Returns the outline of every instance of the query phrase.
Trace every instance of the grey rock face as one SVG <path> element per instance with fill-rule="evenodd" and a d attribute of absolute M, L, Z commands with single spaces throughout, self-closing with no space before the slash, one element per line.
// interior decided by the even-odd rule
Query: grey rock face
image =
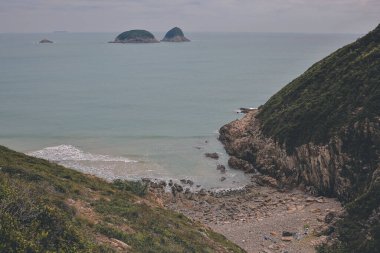
<path fill-rule="evenodd" d="M 327 145 L 318 145 L 310 143 L 297 147 L 292 155 L 287 154 L 285 148 L 278 144 L 272 139 L 262 135 L 260 121 L 254 117 L 259 112 L 257 110 L 249 113 L 240 120 L 234 121 L 224 126 L 220 130 L 220 140 L 224 145 L 227 152 L 231 157 L 228 164 L 232 167 L 248 171 L 254 168 L 263 174 L 272 177 L 277 180 L 279 184 L 290 186 L 302 186 L 309 190 L 320 194 L 340 197 L 342 199 L 348 199 L 354 194 L 352 188 L 353 184 L 352 179 L 345 175 L 344 168 L 352 165 L 354 161 L 348 154 L 343 151 L 343 140 L 337 138 L 331 139 Z M 364 126 L 358 127 L 358 133 L 361 128 L 370 129 Z"/>

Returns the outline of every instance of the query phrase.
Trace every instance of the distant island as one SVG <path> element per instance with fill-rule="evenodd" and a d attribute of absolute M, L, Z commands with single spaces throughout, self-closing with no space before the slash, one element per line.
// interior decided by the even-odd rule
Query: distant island
<path fill-rule="evenodd" d="M 41 44 L 46 43 L 53 43 L 53 41 L 46 39 L 42 39 L 39 43 Z"/>
<path fill-rule="evenodd" d="M 162 40 L 164 42 L 189 42 L 190 40 L 185 37 L 183 32 L 180 28 L 176 27 L 174 27 L 174 28 L 167 32 L 165 36 Z"/>
<path fill-rule="evenodd" d="M 153 34 L 148 31 L 144 30 L 131 30 L 122 33 L 117 36 L 114 41 L 113 41 L 109 43 L 158 43 L 159 41 L 155 38 Z"/>
<path fill-rule="evenodd" d="M 207 190 L 188 178 L 159 179 L 143 178 L 139 181 L 130 181 L 118 178 L 112 181 L 63 167 L 59 164 L 17 152 L 0 145 L 0 252 L 158 252 L 207 252 L 230 253 L 265 252 L 372 253 L 380 251 L 380 24 L 372 32 L 337 50 L 316 63 L 270 98 L 265 104 L 257 108 L 243 107 L 238 111 L 246 115 L 219 128 L 219 138 L 229 156 L 228 167 L 220 153 L 208 150 L 213 145 L 193 147 L 210 152 L 197 154 L 214 160 L 214 172 L 221 182 L 227 179 L 224 175 L 239 169 L 250 175 L 246 186 L 221 189 L 213 188 Z M 132 30 L 119 34 L 112 43 L 158 43 L 153 34 L 144 30 Z M 162 41 L 180 42 L 186 39 L 179 28 L 172 28 Z M 39 43 L 54 43 L 46 38 Z"/>

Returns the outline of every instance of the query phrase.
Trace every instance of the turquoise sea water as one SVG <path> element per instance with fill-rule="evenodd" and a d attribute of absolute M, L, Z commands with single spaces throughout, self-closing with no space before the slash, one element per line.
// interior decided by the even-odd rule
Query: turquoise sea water
<path fill-rule="evenodd" d="M 217 130 L 226 123 L 240 117 L 235 111 L 238 107 L 258 107 L 283 86 L 306 70 L 312 64 L 338 48 L 356 39 L 359 35 L 232 33 L 191 33 L 186 35 L 193 41 L 189 43 L 126 44 L 107 44 L 118 34 L 106 33 L 54 33 L 50 34 L 0 34 L 0 144 L 27 153 L 52 160 L 85 172 L 96 174 L 110 179 L 147 177 L 164 178 L 190 178 L 206 187 L 226 187 L 239 186 L 250 180 L 245 174 L 228 169 L 225 182 L 220 182 L 220 175 L 216 168 L 217 163 L 226 164 L 227 157 L 217 139 Z M 218 161 L 204 158 L 204 152 L 219 152 L 222 158 Z M 37 44 L 43 38 L 53 40 L 55 44 Z M 159 39 L 163 33 L 155 33 Z"/>

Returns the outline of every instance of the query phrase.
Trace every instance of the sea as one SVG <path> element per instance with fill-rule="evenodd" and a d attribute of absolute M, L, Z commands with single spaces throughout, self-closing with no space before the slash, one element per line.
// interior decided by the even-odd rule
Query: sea
<path fill-rule="evenodd" d="M 191 42 L 185 43 L 123 44 L 109 44 L 119 33 L 82 33 L 56 32 L 39 34 L 0 34 L 0 144 L 24 153 L 49 160 L 80 171 L 110 180 L 119 179 L 137 180 L 144 178 L 170 180 L 190 179 L 195 182 L 194 186 L 217 190 L 242 187 L 250 181 L 250 176 L 227 166 L 228 156 L 218 140 L 218 129 L 225 124 L 242 117 L 238 112 L 239 107 L 257 107 L 264 104 L 271 96 L 310 67 L 314 63 L 346 44 L 355 41 L 361 35 L 353 34 L 242 33 L 186 33 Z M 204 157 L 205 152 L 217 152 L 221 158 L 215 160 Z M 216 168 L 219 163 L 228 167 L 225 174 L 221 174 Z M 55 42 L 52 44 L 38 44 L 44 37 Z M 164 33 L 154 33 L 157 38 L 162 38 Z"/>

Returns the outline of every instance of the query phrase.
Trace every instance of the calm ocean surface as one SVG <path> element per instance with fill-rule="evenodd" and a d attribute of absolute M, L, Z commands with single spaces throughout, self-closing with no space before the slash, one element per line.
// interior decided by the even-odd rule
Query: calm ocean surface
<path fill-rule="evenodd" d="M 302 73 L 315 62 L 342 46 L 357 39 L 359 35 L 233 33 L 188 33 L 191 43 L 123 44 L 107 44 L 118 34 L 106 33 L 54 33 L 50 34 L 0 34 L 0 144 L 24 152 L 58 162 L 76 169 L 110 179 L 150 177 L 155 178 L 188 178 L 207 187 L 238 187 L 250 180 L 244 174 L 228 169 L 225 182 L 220 182 L 221 175 L 216 169 L 216 164 L 226 164 L 227 158 L 222 147 L 217 140 L 217 130 L 223 125 L 239 117 L 234 111 L 240 107 L 258 107 L 283 86 Z M 218 161 L 204 158 L 204 152 L 218 152 L 223 157 Z M 55 44 L 37 44 L 43 38 L 53 40 Z M 162 37 L 162 33 L 155 33 L 158 39 Z"/>

